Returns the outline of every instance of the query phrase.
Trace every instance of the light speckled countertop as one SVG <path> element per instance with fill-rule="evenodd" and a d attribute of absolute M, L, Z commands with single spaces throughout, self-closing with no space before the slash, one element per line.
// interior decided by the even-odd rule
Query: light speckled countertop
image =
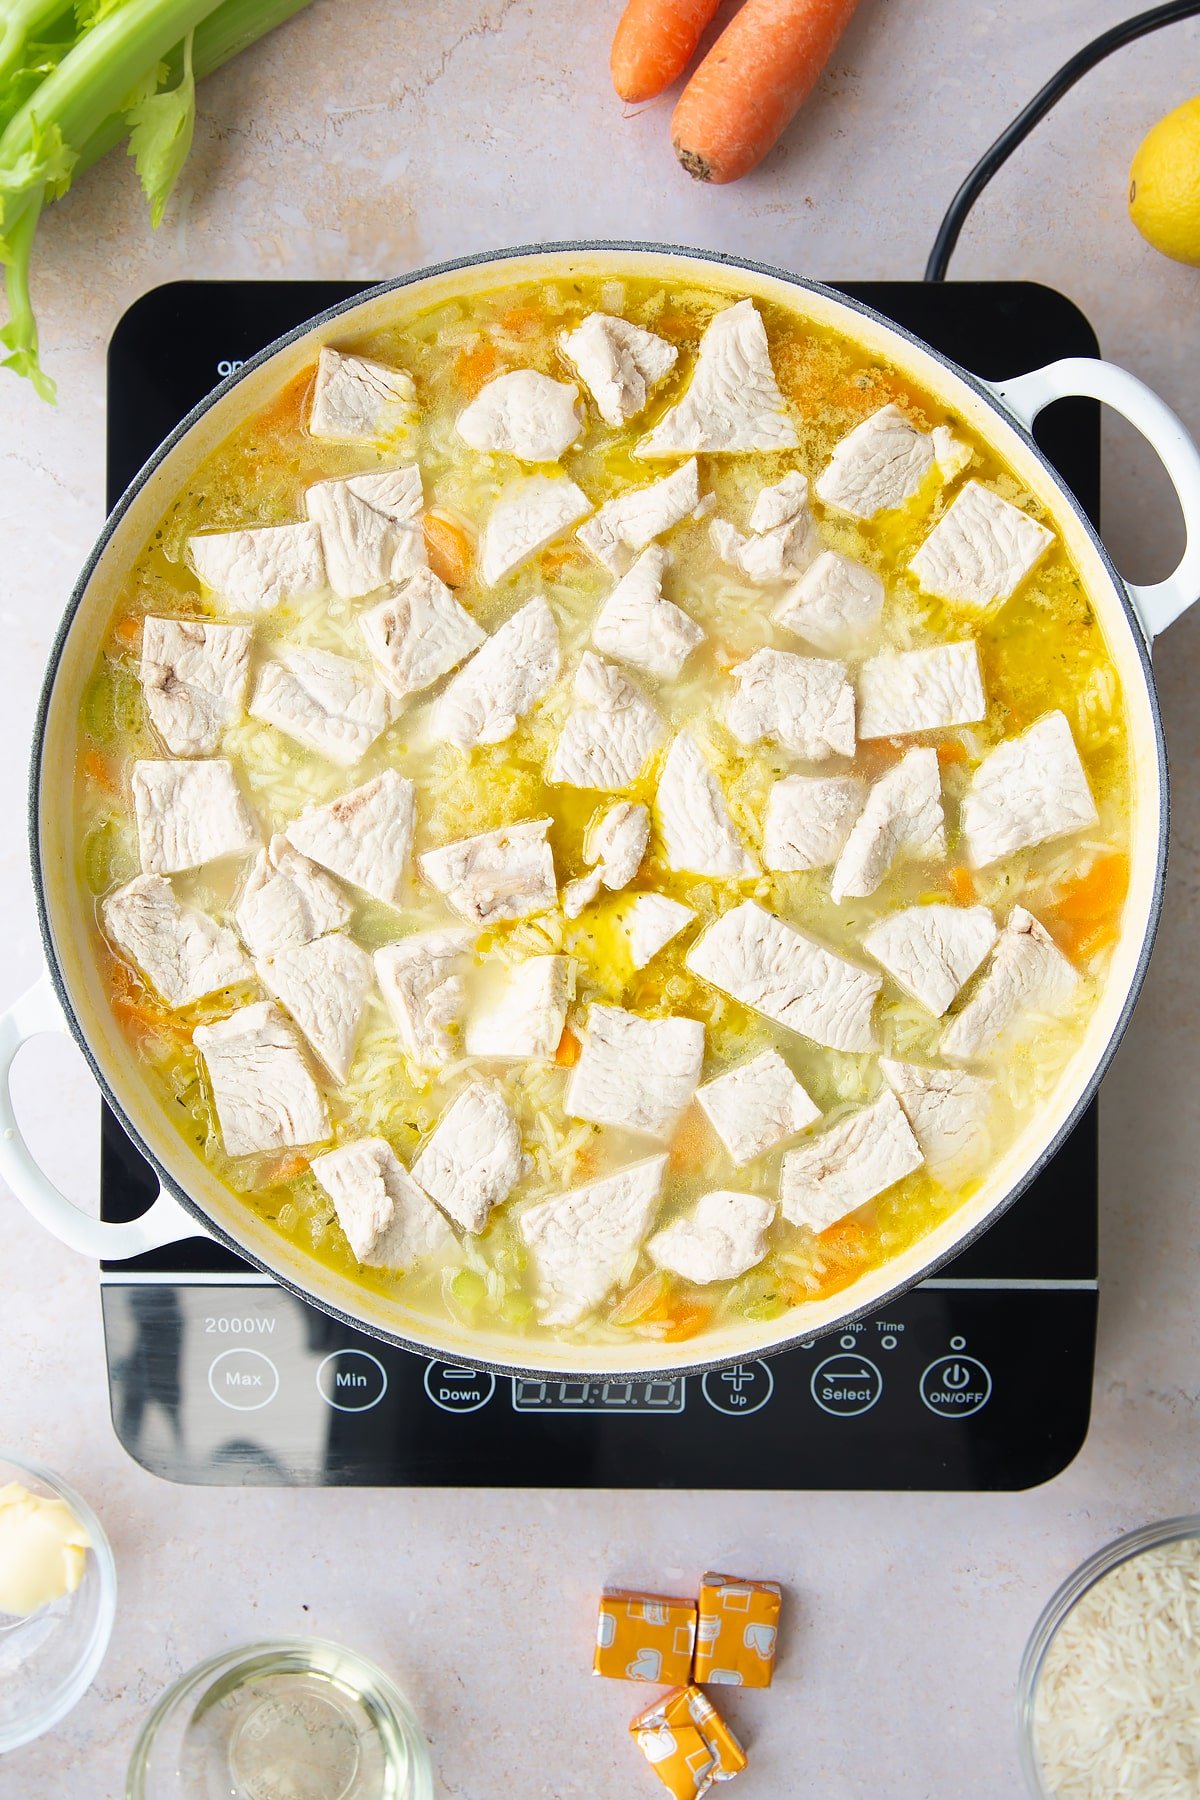
<path fill-rule="evenodd" d="M 586 1675 L 595 1592 L 608 1579 L 689 1585 L 706 1565 L 778 1576 L 796 1596 L 776 1691 L 730 1704 L 754 1757 L 738 1796 L 1011 1800 L 1018 1788 L 1010 1700 L 1021 1647 L 1044 1598 L 1074 1564 L 1118 1530 L 1198 1504 L 1197 1229 L 1200 864 L 1200 613 L 1175 626 L 1156 659 L 1176 786 L 1172 865 L 1161 939 L 1141 1008 L 1103 1092 L 1101 1333 L 1093 1430 L 1077 1463 L 1044 1489 L 1015 1497 L 183 1490 L 160 1484 L 127 1461 L 109 1430 L 95 1270 L 41 1234 L 10 1199 L 0 1198 L 5 1270 L 0 1298 L 0 1437 L 60 1467 L 96 1504 L 114 1541 L 122 1586 L 118 1628 L 96 1687 L 57 1733 L 0 1763 L 2 1800 L 97 1800 L 118 1794 L 135 1727 L 164 1683 L 221 1645 L 265 1633 L 317 1630 L 375 1655 L 405 1686 L 426 1726 L 444 1796 L 623 1796 L 657 1792 L 624 1738 L 639 1693 Z M 827 278 L 916 277 L 947 197 L 985 142 L 1078 43 L 1130 10 L 1129 0 L 1022 0 L 948 7 L 943 0 L 868 0 L 800 124 L 756 176 L 729 190 L 690 185 L 668 153 L 666 102 L 624 117 L 607 86 L 607 40 L 618 2 L 550 6 L 545 0 L 452 0 L 398 8 L 383 0 L 321 1 L 207 84 L 181 204 L 152 239 L 130 166 L 111 157 L 44 224 L 35 268 L 45 356 L 63 395 L 53 414 L 11 379 L 0 383 L 0 613 L 7 673 L 0 722 L 0 1001 L 6 1004 L 37 976 L 39 955 L 24 852 L 24 775 L 36 690 L 58 612 L 102 517 L 104 343 L 124 308 L 148 287 L 182 276 L 376 277 L 484 246 L 566 236 L 642 236 L 740 251 Z M 1143 246 L 1126 221 L 1123 197 L 1129 155 L 1148 124 L 1192 92 L 1200 32 L 1193 24 L 1132 48 L 1088 78 L 1005 170 L 977 210 L 952 271 L 960 276 L 1029 276 L 1061 287 L 1093 317 L 1106 352 L 1157 386 L 1200 433 L 1199 274 L 1167 264 Z M 1169 568 L 1181 532 L 1160 476 L 1130 432 L 1109 427 L 1105 532 L 1126 574 L 1144 579 Z M 44 1042 L 28 1052 L 22 1102 L 51 1167 L 78 1196 L 94 1191 L 94 1093 L 66 1047 Z"/>

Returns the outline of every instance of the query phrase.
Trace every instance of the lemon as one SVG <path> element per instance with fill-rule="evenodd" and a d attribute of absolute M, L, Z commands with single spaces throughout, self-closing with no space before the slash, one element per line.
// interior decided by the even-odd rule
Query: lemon
<path fill-rule="evenodd" d="M 1130 172 L 1129 213 L 1140 234 L 1155 248 L 1176 261 L 1200 266 L 1200 96 L 1174 109 L 1150 129 L 1135 154 Z"/>

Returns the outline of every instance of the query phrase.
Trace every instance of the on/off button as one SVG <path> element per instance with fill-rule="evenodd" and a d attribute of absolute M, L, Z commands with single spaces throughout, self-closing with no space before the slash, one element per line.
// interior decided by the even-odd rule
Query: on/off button
<path fill-rule="evenodd" d="M 927 1408 L 940 1418 L 965 1418 L 977 1413 L 987 1404 L 992 1392 L 992 1378 L 986 1366 L 974 1358 L 960 1354 L 951 1354 L 938 1359 L 927 1367 L 920 1379 L 920 1397 Z"/>

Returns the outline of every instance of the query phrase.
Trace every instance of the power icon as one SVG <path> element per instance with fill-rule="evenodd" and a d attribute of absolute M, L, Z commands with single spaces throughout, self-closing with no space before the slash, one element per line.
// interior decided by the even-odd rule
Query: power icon
<path fill-rule="evenodd" d="M 946 1387 L 952 1389 L 958 1389 L 966 1387 L 971 1379 L 971 1371 L 960 1362 L 956 1361 L 944 1368 L 942 1375 L 942 1384 Z"/>
<path fill-rule="evenodd" d="M 929 1411 L 941 1418 L 966 1418 L 980 1411 L 990 1400 L 992 1392 L 992 1378 L 986 1366 L 977 1359 L 969 1356 L 952 1355 L 939 1358 L 925 1369 L 921 1377 L 919 1390 L 922 1402 Z"/>

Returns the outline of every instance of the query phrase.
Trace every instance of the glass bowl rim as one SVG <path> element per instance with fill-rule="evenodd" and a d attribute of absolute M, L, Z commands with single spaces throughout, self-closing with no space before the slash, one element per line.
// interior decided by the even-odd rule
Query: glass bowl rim
<path fill-rule="evenodd" d="M 97 1581 L 97 1614 L 88 1643 L 71 1676 L 56 1689 L 46 1706 L 17 1729 L 0 1735 L 0 1755 L 27 1745 L 53 1728 L 75 1707 L 92 1684 L 106 1654 L 115 1620 L 117 1593 L 116 1565 L 110 1542 L 94 1509 L 70 1483 L 41 1461 L 0 1442 L 0 1469 L 7 1467 L 28 1475 L 65 1501 L 88 1533 Z"/>
<path fill-rule="evenodd" d="M 1152 1522 L 1127 1532 L 1108 1542 L 1079 1565 L 1058 1587 L 1039 1616 L 1022 1655 L 1017 1684 L 1016 1715 L 1021 1769 L 1031 1800 L 1057 1800 L 1043 1780 L 1035 1733 L 1035 1702 L 1045 1659 L 1058 1631 L 1080 1600 L 1112 1571 L 1148 1551 L 1192 1538 L 1200 1538 L 1200 1514 L 1189 1514 Z"/>
<path fill-rule="evenodd" d="M 301 1651 L 310 1656 L 315 1648 L 353 1661 L 371 1676 L 400 1726 L 411 1760 L 412 1788 L 404 1800 L 433 1800 L 432 1767 L 427 1740 L 406 1694 L 389 1674 L 367 1655 L 323 1635 L 289 1634 L 254 1639 L 227 1647 L 191 1665 L 163 1690 L 140 1726 L 126 1772 L 125 1800 L 146 1800 L 145 1781 L 154 1740 L 163 1723 L 185 1695 L 200 1686 L 203 1681 L 250 1658 L 268 1652 Z"/>

